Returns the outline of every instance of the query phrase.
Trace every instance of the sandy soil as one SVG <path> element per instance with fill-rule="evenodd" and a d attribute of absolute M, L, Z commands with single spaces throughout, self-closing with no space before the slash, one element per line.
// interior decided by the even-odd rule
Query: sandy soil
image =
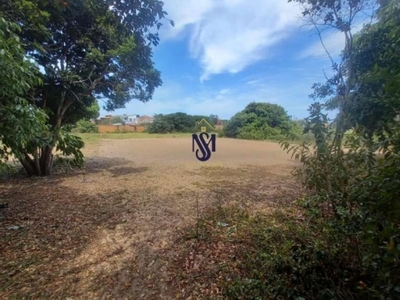
<path fill-rule="evenodd" d="M 236 202 L 256 210 L 267 210 L 293 199 L 299 188 L 293 181 L 290 172 L 296 164 L 276 143 L 223 139 L 217 139 L 217 150 L 208 162 L 203 163 L 196 160 L 193 152 L 190 138 L 166 138 L 161 139 L 105 140 L 94 148 L 85 149 L 88 156 L 85 170 L 63 172 L 50 178 L 38 179 L 14 179 L 0 183 L 0 202 L 7 202 L 9 207 L 0 211 L 0 299 L 50 299 L 175 299 L 179 293 L 170 284 L 173 279 L 168 272 L 174 262 L 174 248 L 179 230 L 193 223 L 203 210 L 217 201 Z"/>
<path fill-rule="evenodd" d="M 289 155 L 282 151 L 278 144 L 273 142 L 224 139 L 217 139 L 216 144 L 216 152 L 212 153 L 211 159 L 206 162 L 201 162 L 197 161 L 192 150 L 192 144 L 191 137 L 185 138 L 146 139 L 124 140 L 105 140 L 97 152 L 98 156 L 110 158 L 115 157 L 122 157 L 138 164 L 148 164 L 153 165 L 162 163 L 168 165 L 176 165 L 180 167 L 187 164 L 200 166 L 216 165 L 230 167 L 236 167 L 240 165 L 263 165 L 292 164 L 296 162 L 291 160 Z"/>

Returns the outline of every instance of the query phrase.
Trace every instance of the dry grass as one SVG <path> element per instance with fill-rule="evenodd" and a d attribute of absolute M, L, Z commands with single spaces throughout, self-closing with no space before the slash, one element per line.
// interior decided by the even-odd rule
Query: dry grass
<path fill-rule="evenodd" d="M 190 139 L 185 137 L 176 139 L 106 140 L 89 146 L 85 151 L 89 157 L 85 169 L 60 173 L 50 178 L 40 179 L 15 178 L 0 183 L 0 202 L 8 202 L 8 208 L 0 210 L 0 299 L 7 299 L 142 299 L 173 299 L 183 297 L 184 293 L 177 290 L 184 288 L 186 280 L 176 283 L 176 267 L 180 266 L 176 255 L 185 249 L 185 244 L 177 244 L 178 237 L 182 229 L 195 224 L 199 216 L 212 207 L 235 203 L 251 211 L 268 211 L 284 203 L 290 203 L 299 191 L 289 172 L 294 165 L 275 143 L 223 140 L 218 140 L 217 149 L 210 162 L 203 164 L 196 162 L 192 152 Z"/>

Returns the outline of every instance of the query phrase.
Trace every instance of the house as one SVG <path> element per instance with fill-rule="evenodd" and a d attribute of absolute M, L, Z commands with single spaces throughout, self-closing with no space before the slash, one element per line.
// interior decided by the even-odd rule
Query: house
<path fill-rule="evenodd" d="M 109 124 L 111 119 L 112 115 L 106 115 L 105 117 L 101 117 L 101 118 L 95 120 L 95 123 L 98 124 Z"/>
<path fill-rule="evenodd" d="M 218 125 L 223 126 L 224 124 L 223 125 L 223 120 L 219 119 L 217 119 L 216 122 L 215 126 L 216 125 Z"/>
<path fill-rule="evenodd" d="M 224 127 L 224 121 L 220 119 L 217 119 L 215 125 L 215 129 L 220 130 L 222 130 Z"/>
<path fill-rule="evenodd" d="M 139 117 L 138 120 L 138 124 L 148 124 L 153 123 L 154 118 L 146 115 Z"/>
<path fill-rule="evenodd" d="M 124 114 L 122 117 L 123 120 L 125 124 L 130 125 L 138 124 L 138 120 L 140 117 L 140 115 L 128 115 Z"/>
<path fill-rule="evenodd" d="M 97 124 L 110 124 L 111 122 L 112 121 L 117 122 L 112 124 L 113 125 L 133 125 L 144 124 L 148 124 L 153 122 L 154 118 L 146 115 L 142 116 L 136 114 L 132 114 L 128 115 L 127 114 L 123 114 L 123 115 L 114 116 L 110 115 L 107 115 L 97 120 L 96 121 Z M 122 119 L 122 123 L 115 120 L 116 117 Z"/>

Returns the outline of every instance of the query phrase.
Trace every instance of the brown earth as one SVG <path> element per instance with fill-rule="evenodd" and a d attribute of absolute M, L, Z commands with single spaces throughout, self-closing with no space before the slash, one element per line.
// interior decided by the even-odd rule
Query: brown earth
<path fill-rule="evenodd" d="M 0 299 L 171 299 L 180 298 L 180 293 L 172 282 L 177 282 L 173 270 L 176 259 L 178 235 L 181 229 L 194 223 L 206 208 L 218 202 L 235 202 L 254 210 L 269 210 L 275 206 L 292 201 L 298 193 L 298 188 L 289 173 L 296 164 L 276 143 L 225 139 L 217 139 L 217 150 L 208 162 L 198 162 L 191 150 L 191 137 L 183 138 L 112 140 L 104 140 L 99 144 L 85 150 L 88 158 L 85 170 L 63 170 L 49 178 L 14 178 L 0 182 L 0 203 L 8 203 L 8 208 L 0 209 Z"/>

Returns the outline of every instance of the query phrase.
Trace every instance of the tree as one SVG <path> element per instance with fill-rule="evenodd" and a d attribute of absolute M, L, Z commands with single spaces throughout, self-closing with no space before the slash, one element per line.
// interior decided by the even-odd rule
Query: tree
<path fill-rule="evenodd" d="M 98 128 L 95 124 L 88 120 L 83 119 L 77 122 L 75 127 L 73 130 L 73 132 L 86 133 L 98 133 Z"/>
<path fill-rule="evenodd" d="M 180 112 L 164 115 L 160 114 L 155 116 L 153 123 L 150 125 L 149 130 L 150 133 L 157 133 L 178 132 L 194 132 L 196 129 L 196 123 L 204 119 L 210 123 L 210 119 L 208 117 L 199 115 L 190 115 Z"/>
<path fill-rule="evenodd" d="M 211 114 L 208 118 L 211 122 L 209 123 L 215 125 L 216 125 L 217 121 L 219 120 L 218 115 Z"/>
<path fill-rule="evenodd" d="M 351 39 L 351 52 L 347 47 L 342 54 L 342 67 L 337 70 L 336 77 L 338 81 L 328 80 L 327 84 L 317 86 L 313 97 L 327 101 L 322 104 L 318 102 L 311 104 L 310 115 L 307 119 L 307 127 L 315 137 L 315 144 L 292 145 L 287 142 L 282 144 L 294 158 L 299 159 L 304 165 L 295 172 L 308 191 L 307 195 L 301 202 L 309 217 L 306 223 L 323 224 L 319 232 L 326 232 L 330 237 L 339 238 L 343 241 L 342 249 L 334 250 L 336 261 L 338 253 L 342 253 L 347 271 L 338 276 L 343 268 L 336 265 L 330 273 L 341 279 L 330 288 L 332 292 L 328 298 L 345 298 L 360 299 L 385 298 L 392 299 L 399 298 L 400 290 L 397 283 L 400 277 L 400 231 L 399 191 L 397 184 L 400 178 L 400 124 L 392 119 L 399 112 L 400 80 L 399 48 L 400 42 L 400 9 L 398 0 L 381 1 L 376 23 L 364 26 L 363 30 Z M 335 128 L 325 126 L 328 116 L 322 111 L 328 107 L 339 107 L 339 113 Z M 346 126 L 356 126 L 354 132 L 345 140 L 346 150 L 342 149 L 340 136 Z M 347 11 L 357 10 L 356 4 L 362 1 L 348 2 Z M 316 10 L 320 10 L 326 2 L 313 2 Z M 321 260 L 317 259 L 315 264 L 321 266 Z M 317 291 L 327 290 L 319 285 Z M 335 138 L 333 145 L 331 139 L 333 134 Z M 380 139 L 376 139 L 375 133 L 379 135 Z M 328 253 L 333 244 L 329 244 Z"/>
<path fill-rule="evenodd" d="M 307 25 L 313 26 L 319 37 L 321 44 L 331 61 L 331 66 L 334 72 L 333 76 L 329 78 L 326 76 L 327 80 L 325 84 L 313 84 L 314 93 L 310 96 L 315 100 L 320 99 L 326 99 L 325 108 L 332 109 L 338 109 L 338 114 L 335 121 L 336 125 L 335 137 L 333 138 L 332 148 L 341 149 L 344 133 L 348 128 L 348 123 L 345 106 L 349 100 L 351 92 L 354 90 L 354 79 L 355 71 L 353 59 L 354 46 L 353 27 L 354 22 L 361 16 L 365 16 L 372 11 L 371 20 L 373 15 L 376 4 L 376 0 L 324 0 L 320 1 L 308 0 L 289 0 L 289 2 L 297 2 L 302 5 L 303 9 L 302 13 Z M 342 32 L 345 43 L 339 62 L 337 62 L 326 47 L 322 35 L 322 30 L 331 29 Z"/>
<path fill-rule="evenodd" d="M 265 139 L 275 137 L 282 137 L 282 135 L 290 129 L 290 119 L 283 107 L 276 104 L 251 102 L 253 103 L 248 104 L 245 109 L 234 116 L 231 119 L 224 128 L 224 132 L 227 137 L 255 139 Z"/>
<path fill-rule="evenodd" d="M 112 116 L 110 119 L 110 124 L 123 123 L 123 119 L 119 116 Z"/>
<path fill-rule="evenodd" d="M 149 133 L 169 133 L 174 131 L 174 129 L 173 124 L 164 119 L 162 114 L 158 114 L 160 115 L 155 115 L 154 118 L 153 122 L 148 129 Z"/>
<path fill-rule="evenodd" d="M 100 115 L 100 107 L 97 100 L 92 105 L 87 108 L 87 112 L 86 119 L 90 120 L 93 119 L 97 119 Z"/>
<path fill-rule="evenodd" d="M 75 124 L 79 119 L 87 118 L 91 111 L 87 109 L 100 97 L 106 100 L 105 109 L 112 110 L 122 107 L 133 98 L 144 102 L 150 100 L 156 88 L 162 84 L 160 74 L 154 67 L 152 60 L 152 46 L 158 45 L 159 39 L 157 33 L 149 32 L 152 27 L 160 28 L 162 19 L 167 15 L 163 8 L 163 2 L 156 0 L 136 0 L 124 1 L 104 0 L 69 0 L 64 2 L 36 0 L 7 0 L 2 3 L 2 11 L 7 18 L 21 25 L 20 37 L 26 45 L 26 53 L 43 71 L 40 76 L 44 84 L 31 91 L 33 98 L 31 103 L 45 111 L 49 116 L 50 134 L 45 146 L 37 145 L 38 163 L 34 161 L 34 155 L 30 149 L 20 149 L 24 154 L 24 165 L 32 165 L 27 171 L 29 175 L 50 175 L 52 168 L 52 156 L 53 150 L 61 140 L 62 134 L 68 131 L 68 125 Z M 79 148 L 83 143 L 77 138 L 69 137 L 71 154 L 81 156 Z"/>
<path fill-rule="evenodd" d="M 21 159 L 23 153 L 19 151 L 22 147 L 26 147 L 31 140 L 34 139 L 41 144 L 43 136 L 47 129 L 45 125 L 46 116 L 42 111 L 31 104 L 25 97 L 27 92 L 32 86 L 41 84 L 38 75 L 38 71 L 35 66 L 24 58 L 24 50 L 21 45 L 18 35 L 20 29 L 17 24 L 6 21 L 4 18 L 0 17 L 0 139 L 1 143 L 0 152 L 0 163 L 7 161 L 11 155 Z"/>
<path fill-rule="evenodd" d="M 395 1 L 388 1 L 385 5 L 380 8 L 378 15 L 378 22 L 364 27 L 362 31 L 355 37 L 354 45 L 355 49 L 353 56 L 355 68 L 355 88 L 351 98 L 346 108 L 350 116 L 349 120 L 352 126 L 357 127 L 370 141 L 375 133 L 383 138 L 387 134 L 391 134 L 393 126 L 396 124 L 395 118 L 400 112 L 400 80 L 399 76 L 400 72 L 400 8 Z"/>

